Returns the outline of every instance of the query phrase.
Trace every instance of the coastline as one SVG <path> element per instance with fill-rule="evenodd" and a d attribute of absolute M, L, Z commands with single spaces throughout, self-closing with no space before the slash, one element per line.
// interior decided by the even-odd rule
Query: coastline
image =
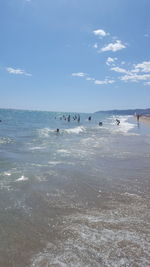
<path fill-rule="evenodd" d="M 145 124 L 149 127 L 150 127 L 150 116 L 146 116 L 142 115 L 143 116 L 140 116 L 139 122 L 141 122 Z"/>

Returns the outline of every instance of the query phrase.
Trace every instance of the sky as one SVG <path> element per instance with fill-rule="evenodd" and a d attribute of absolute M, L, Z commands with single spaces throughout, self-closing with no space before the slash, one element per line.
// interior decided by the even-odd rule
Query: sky
<path fill-rule="evenodd" d="M 150 0 L 31 0 L 0 0 L 0 108 L 8 108 L 38 110 L 78 112 L 93 112 L 101 110 L 122 109 L 146 108 L 150 107 L 150 55 L 149 51 L 150 47 Z"/>

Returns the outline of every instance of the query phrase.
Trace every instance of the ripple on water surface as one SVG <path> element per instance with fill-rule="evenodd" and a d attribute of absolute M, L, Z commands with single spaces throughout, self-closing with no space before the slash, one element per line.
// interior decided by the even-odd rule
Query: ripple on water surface
<path fill-rule="evenodd" d="M 107 210 L 100 212 L 96 210 L 94 211 L 89 211 L 83 214 L 77 214 L 66 217 L 62 220 L 62 224 L 57 234 L 57 238 L 48 244 L 44 251 L 35 256 L 31 265 L 32 267 L 53 266 L 95 266 L 120 267 L 127 266 L 148 267 L 150 263 L 150 246 L 149 223 L 144 220 L 144 216 L 147 216 L 147 212 L 145 208 L 145 201 L 139 198 L 140 207 L 136 207 L 136 201 L 132 205 L 130 210 L 124 204 L 114 210 Z M 129 195 L 126 192 L 125 197 L 129 197 L 137 199 L 139 196 Z M 140 216 L 142 209 L 143 217 Z"/>

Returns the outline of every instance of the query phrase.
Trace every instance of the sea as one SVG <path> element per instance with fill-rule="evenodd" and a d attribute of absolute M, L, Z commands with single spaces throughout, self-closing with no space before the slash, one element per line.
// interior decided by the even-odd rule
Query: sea
<path fill-rule="evenodd" d="M 0 236 L 0 267 L 75 267 L 97 267 L 150 267 L 150 151 L 150 129 L 141 122 L 137 123 L 136 119 L 132 116 L 117 116 L 112 114 L 102 113 L 85 114 L 71 113 L 0 109 Z M 74 118 L 80 114 L 80 123 Z M 120 119 L 120 125 L 116 124 L 116 119 Z M 87 120 L 91 115 L 91 121 Z M 70 121 L 67 120 L 70 114 Z"/>

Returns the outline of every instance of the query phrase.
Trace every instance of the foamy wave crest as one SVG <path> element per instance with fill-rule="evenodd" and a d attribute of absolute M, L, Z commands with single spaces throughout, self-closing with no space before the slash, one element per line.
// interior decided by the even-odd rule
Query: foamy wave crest
<path fill-rule="evenodd" d="M 34 150 L 32 151 L 37 150 L 42 150 L 46 148 L 45 146 L 36 146 L 34 147 L 30 147 L 29 150 Z"/>
<path fill-rule="evenodd" d="M 48 163 L 51 165 L 55 165 L 53 166 L 63 163 L 62 161 L 50 161 Z"/>
<path fill-rule="evenodd" d="M 71 152 L 65 149 L 58 149 L 57 152 L 60 153 L 66 154 L 70 154 Z"/>
<path fill-rule="evenodd" d="M 4 172 L 4 175 L 7 176 L 11 176 L 11 172 Z"/>
<path fill-rule="evenodd" d="M 8 137 L 0 137 L 0 144 L 7 144 L 15 142 L 12 140 L 14 139 L 12 139 Z"/>
<path fill-rule="evenodd" d="M 20 178 L 16 179 L 17 182 L 22 181 L 26 181 L 30 178 L 24 176 L 23 174 Z"/>
<path fill-rule="evenodd" d="M 78 126 L 78 127 L 67 129 L 66 129 L 63 131 L 69 134 L 73 134 L 71 133 L 75 134 L 78 134 L 85 131 L 85 127 L 81 126 Z"/>
<path fill-rule="evenodd" d="M 118 116 L 116 117 L 120 120 L 120 124 L 118 125 L 116 125 L 116 121 L 115 120 L 113 116 L 113 118 L 114 122 L 113 120 L 112 125 L 116 126 L 113 128 L 112 127 L 112 132 L 115 133 L 122 133 L 126 134 L 130 131 L 135 128 L 135 125 L 131 123 L 128 122 L 128 119 L 132 116 Z"/>
<path fill-rule="evenodd" d="M 39 129 L 38 131 L 40 136 L 44 137 L 42 136 L 47 137 L 49 136 L 49 134 L 53 132 L 54 134 L 55 131 L 51 129 L 47 128 L 42 128 L 44 129 Z"/>
<path fill-rule="evenodd" d="M 85 127 L 81 126 L 77 126 L 79 127 L 64 129 L 60 129 L 62 128 L 58 129 L 61 131 L 58 133 L 62 134 L 61 133 L 73 134 L 77 134 L 81 133 L 85 131 Z M 39 129 L 38 131 L 40 136 L 43 137 L 43 136 L 46 137 L 50 137 L 48 136 L 52 133 L 56 133 L 56 130 L 55 129 L 43 128 L 44 129 Z"/>

